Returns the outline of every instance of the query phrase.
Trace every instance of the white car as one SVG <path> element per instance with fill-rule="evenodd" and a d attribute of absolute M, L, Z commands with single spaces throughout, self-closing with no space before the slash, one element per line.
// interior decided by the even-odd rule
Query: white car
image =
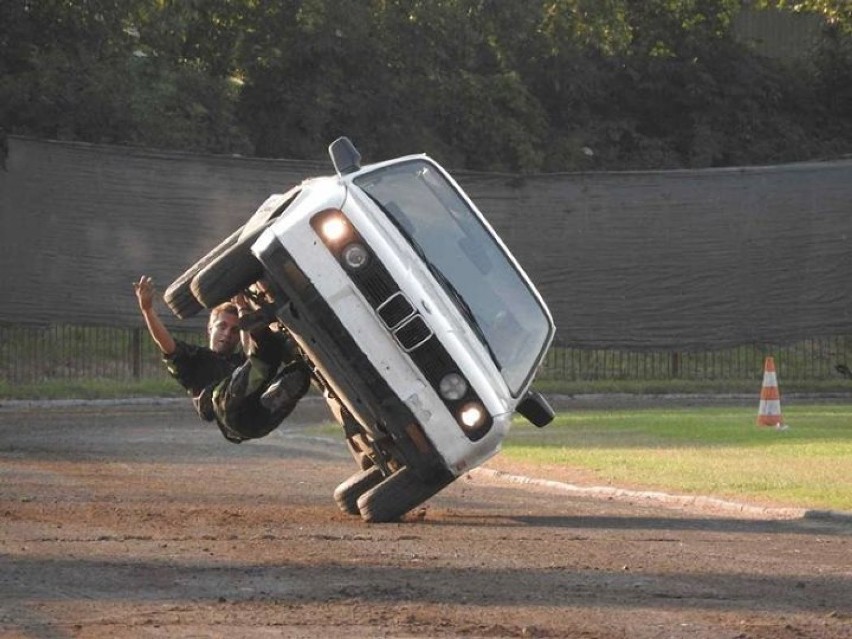
<path fill-rule="evenodd" d="M 341 509 L 371 522 L 395 520 L 498 452 L 516 411 L 539 427 L 551 422 L 554 413 L 542 396 L 529 388 L 555 333 L 552 318 L 539 293 L 476 206 L 447 172 L 427 155 L 413 155 L 361 167 L 359 153 L 347 138 L 339 138 L 329 148 L 337 175 L 309 179 L 284 194 L 271 195 L 245 224 L 173 283 L 164 297 L 176 315 L 184 318 L 223 302 L 262 278 L 273 291 L 275 320 L 293 336 L 342 429 L 360 470 L 340 484 L 334 496 Z"/>

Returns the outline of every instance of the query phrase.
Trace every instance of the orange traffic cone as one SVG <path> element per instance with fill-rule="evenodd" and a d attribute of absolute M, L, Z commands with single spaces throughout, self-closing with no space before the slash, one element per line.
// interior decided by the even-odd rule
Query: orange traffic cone
<path fill-rule="evenodd" d="M 765 361 L 763 381 L 761 391 L 758 415 L 757 420 L 757 425 L 771 427 L 782 430 L 787 428 L 783 421 L 780 404 L 780 396 L 773 357 L 766 357 Z"/>

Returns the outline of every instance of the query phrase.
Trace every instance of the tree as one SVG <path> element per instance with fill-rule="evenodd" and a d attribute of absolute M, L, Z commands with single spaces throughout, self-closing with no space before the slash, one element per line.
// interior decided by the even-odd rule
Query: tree
<path fill-rule="evenodd" d="M 13 132 L 71 139 L 153 145 L 172 148 L 324 160 L 326 143 L 341 134 L 351 135 L 368 158 L 383 158 L 422 149 L 455 168 L 532 172 L 582 169 L 705 166 L 798 159 L 845 150 L 852 144 L 852 60 L 848 0 L 754 0 L 762 6 L 817 10 L 827 17 L 827 35 L 804 71 L 757 56 L 733 40 L 730 24 L 742 0 L 296 0 L 43 0 L 0 3 L 0 125 Z"/>
<path fill-rule="evenodd" d="M 234 117 L 235 87 L 222 75 L 232 67 L 233 54 L 199 52 L 200 42 L 220 42 L 217 32 L 233 38 L 235 20 L 223 23 L 217 10 L 236 4 L 227 2 L 165 3 L 154 0 L 129 0 L 121 3 L 108 0 L 47 0 L 36 3 L 4 3 L 0 12 L 0 123 L 9 130 L 62 139 L 77 139 L 98 142 L 126 142 L 195 150 L 244 151 L 249 149 Z"/>
<path fill-rule="evenodd" d="M 378 157 L 420 148 L 470 168 L 536 169 L 540 166 L 538 146 L 545 132 L 544 120 L 537 103 L 515 71 L 502 65 L 491 45 L 485 3 L 473 1 L 422 2 L 417 0 L 393 0 L 369 3 L 354 1 L 308 0 L 280 7 L 258 6 L 264 17 L 245 43 L 245 88 L 240 102 L 244 120 L 253 122 L 252 136 L 259 154 L 317 158 L 327 142 L 344 132 L 357 140 L 364 151 Z"/>
<path fill-rule="evenodd" d="M 852 33 L 852 7 L 847 0 L 753 0 L 756 8 L 772 8 L 785 9 L 802 13 L 817 13 L 822 15 L 828 25 L 847 35 Z"/>

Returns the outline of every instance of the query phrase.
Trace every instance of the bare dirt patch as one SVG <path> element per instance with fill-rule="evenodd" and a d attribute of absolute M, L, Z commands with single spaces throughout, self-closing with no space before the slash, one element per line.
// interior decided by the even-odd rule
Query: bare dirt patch
<path fill-rule="evenodd" d="M 474 475 L 462 478 L 399 524 L 368 525 L 339 511 L 330 496 L 335 486 L 356 469 L 342 442 L 311 425 L 317 416 L 304 412 L 291 426 L 257 442 L 233 446 L 181 404 L 0 409 L 0 633 L 4 637 L 339 637 L 561 637 L 852 638 L 852 527 L 845 521 L 722 516 L 697 510 L 562 494 L 549 490 L 484 480 Z"/>

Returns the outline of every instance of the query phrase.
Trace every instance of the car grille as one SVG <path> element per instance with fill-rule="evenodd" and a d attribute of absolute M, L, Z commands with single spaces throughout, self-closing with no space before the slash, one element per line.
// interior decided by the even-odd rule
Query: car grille
<path fill-rule="evenodd" d="M 378 314 L 384 324 L 433 387 L 438 390 L 441 378 L 456 367 L 452 359 L 412 304 L 401 291 L 393 278 L 380 261 L 373 259 L 370 265 L 362 271 L 349 272 L 352 280 Z"/>
<path fill-rule="evenodd" d="M 377 260 L 373 259 L 369 265 L 362 270 L 350 274 L 356 285 L 373 307 L 377 308 L 400 290 L 382 263 Z"/>
<path fill-rule="evenodd" d="M 441 378 L 450 371 L 456 370 L 456 366 L 437 338 L 433 337 L 414 350 L 409 354 L 414 362 L 437 391 Z"/>
<path fill-rule="evenodd" d="M 434 335 L 421 317 L 418 315 L 412 317 L 401 325 L 396 329 L 392 331 L 395 337 L 403 349 L 409 353 L 422 345 Z"/>
<path fill-rule="evenodd" d="M 414 315 L 415 310 L 411 304 L 401 292 L 397 292 L 376 307 L 376 309 L 385 325 L 390 329 L 393 329 L 403 322 Z"/>

